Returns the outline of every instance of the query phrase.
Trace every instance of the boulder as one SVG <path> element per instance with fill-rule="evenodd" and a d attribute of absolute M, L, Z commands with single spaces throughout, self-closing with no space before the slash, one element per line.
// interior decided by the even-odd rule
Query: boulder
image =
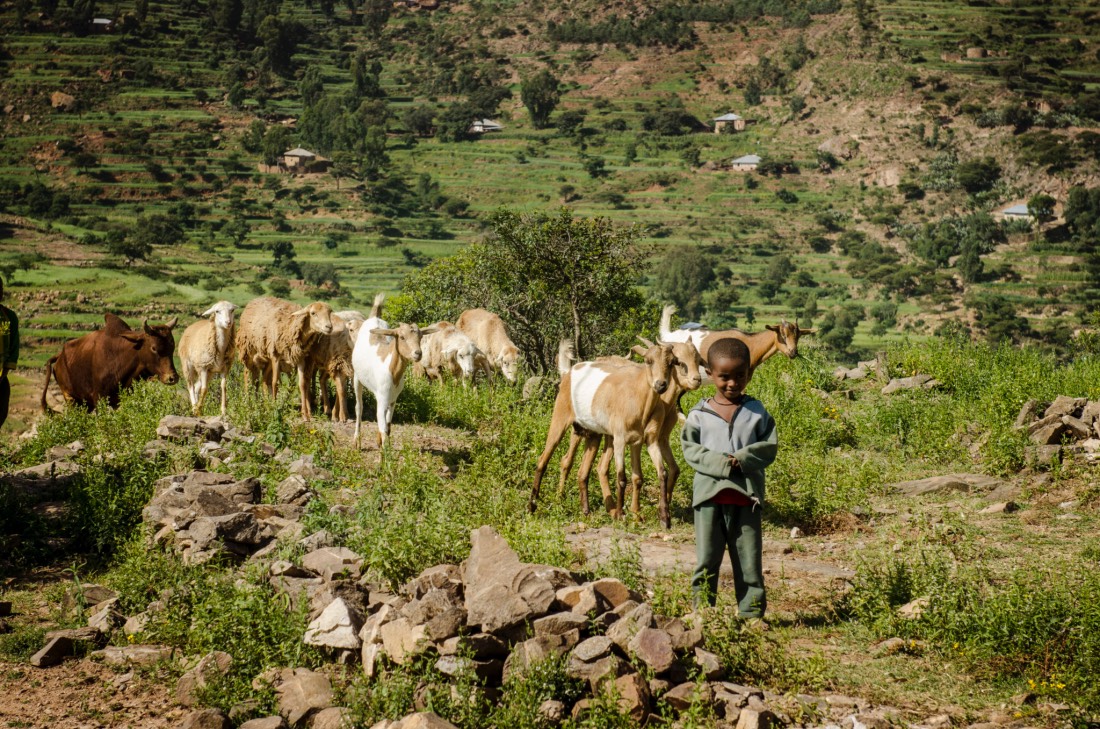
<path fill-rule="evenodd" d="M 364 643 L 362 647 L 361 656 L 361 661 L 364 673 L 369 678 L 373 678 L 378 668 L 378 662 L 380 658 L 384 653 L 384 646 L 380 643 Z"/>
<path fill-rule="evenodd" d="M 698 647 L 694 648 L 695 662 L 703 676 L 708 681 L 713 681 L 722 678 L 724 674 L 724 670 L 717 655 Z"/>
<path fill-rule="evenodd" d="M 313 714 L 332 705 L 333 695 L 330 679 L 326 675 L 302 668 L 283 670 L 279 676 L 280 682 L 276 687 L 278 702 L 278 711 L 291 727 L 295 727 Z"/>
<path fill-rule="evenodd" d="M 194 667 L 184 673 L 177 682 L 176 689 L 176 698 L 179 703 L 185 706 L 193 706 L 199 703 L 199 692 L 218 677 L 226 675 L 232 663 L 232 656 L 224 652 L 216 651 L 204 655 Z"/>
<path fill-rule="evenodd" d="M 714 692 L 710 685 L 705 683 L 700 685 L 694 682 L 683 682 L 670 689 L 663 695 L 662 700 L 678 712 L 689 709 L 696 700 L 697 695 L 700 703 L 712 703 Z"/>
<path fill-rule="evenodd" d="M 90 657 L 98 659 L 109 665 L 124 667 L 137 666 L 149 666 L 171 659 L 172 651 L 171 647 L 156 645 L 136 644 L 124 646 L 109 646 L 101 650 L 93 652 Z"/>
<path fill-rule="evenodd" d="M 111 589 L 101 585 L 93 583 L 85 583 L 80 585 L 79 589 L 84 601 L 85 605 L 98 605 L 107 601 L 118 597 L 117 592 Z"/>
<path fill-rule="evenodd" d="M 432 712 L 419 712 L 407 716 L 395 724 L 390 725 L 389 729 L 458 729 L 454 725 Z"/>
<path fill-rule="evenodd" d="M 880 390 L 883 395 L 891 394 L 900 390 L 913 389 L 931 389 L 939 385 L 940 383 L 927 374 L 918 374 L 910 377 L 890 379 L 892 380 Z"/>
<path fill-rule="evenodd" d="M 329 481 L 333 480 L 333 476 L 331 472 L 315 464 L 313 455 L 308 454 L 302 456 L 289 464 L 288 469 L 291 474 L 300 476 L 307 480 L 312 480 Z"/>
<path fill-rule="evenodd" d="M 652 669 L 655 674 L 663 673 L 672 667 L 675 657 L 670 637 L 665 631 L 656 628 L 642 627 L 635 634 L 628 644 L 628 651 Z"/>
<path fill-rule="evenodd" d="M 125 622 L 125 618 L 117 608 L 118 598 L 112 598 L 102 602 L 94 608 L 94 612 L 89 618 L 87 623 L 89 627 L 95 628 L 103 633 L 109 633 L 116 628 L 120 626 Z"/>
<path fill-rule="evenodd" d="M 1091 424 L 1087 424 L 1082 420 L 1071 415 L 1065 415 L 1060 419 L 1069 435 L 1075 439 L 1085 439 L 1089 438 L 1092 432 Z"/>
<path fill-rule="evenodd" d="M 240 724 L 239 729 L 289 729 L 285 719 L 280 716 L 270 716 L 266 717 L 250 720 Z"/>
<path fill-rule="evenodd" d="M 51 108 L 63 111 L 68 111 L 72 109 L 76 106 L 76 98 L 69 94 L 60 91 L 56 91 L 51 94 L 50 98 Z"/>
<path fill-rule="evenodd" d="M 585 588 L 577 585 L 573 585 L 560 588 L 556 590 L 555 595 L 556 604 L 563 609 L 571 610 L 581 600 L 581 595 Z"/>
<path fill-rule="evenodd" d="M 590 584 L 582 585 L 577 593 L 571 595 L 577 601 L 571 606 L 571 611 L 578 615 L 583 617 L 601 614 L 612 608 L 605 598 L 598 592 L 591 582 Z"/>
<path fill-rule="evenodd" d="M 347 573 L 352 579 L 359 579 L 364 558 L 346 547 L 322 547 L 312 551 L 302 557 L 301 562 L 303 567 L 323 576 L 327 580 L 331 580 L 336 576 Z"/>
<path fill-rule="evenodd" d="M 310 722 L 310 729 L 343 729 L 351 725 L 351 717 L 348 709 L 340 707 L 330 707 L 321 710 L 315 714 Z"/>
<path fill-rule="evenodd" d="M 566 587 L 577 585 L 577 581 L 573 574 L 567 570 L 559 567 L 547 565 L 531 565 L 537 577 L 548 580 L 556 591 Z"/>
<path fill-rule="evenodd" d="M 592 589 L 606 601 L 612 610 L 628 600 L 633 600 L 640 603 L 643 599 L 639 594 L 632 590 L 621 581 L 615 578 L 600 578 L 590 584 Z"/>
<path fill-rule="evenodd" d="M 338 598 L 330 603 L 318 617 L 309 624 L 303 639 L 306 644 L 332 649 L 358 650 L 362 644 L 359 635 L 363 622 L 358 611 L 348 605 L 344 599 Z"/>
<path fill-rule="evenodd" d="M 1003 483 L 998 479 L 978 474 L 949 474 L 893 484 L 891 488 L 896 491 L 909 496 L 920 496 L 933 493 L 952 491 L 967 492 L 975 488 L 980 489 L 995 488 Z"/>
<path fill-rule="evenodd" d="M 504 539 L 490 527 L 484 526 L 471 533 L 471 552 L 466 564 L 464 577 L 468 626 L 481 626 L 484 632 L 496 633 L 516 626 L 545 614 L 555 601 L 556 593 L 549 580 L 539 577 L 534 567 L 523 564 Z"/>
<path fill-rule="evenodd" d="M 547 635 L 562 635 L 572 630 L 585 631 L 588 626 L 588 618 L 573 612 L 562 612 L 545 616 L 534 621 L 532 627 L 536 636 Z"/>
<path fill-rule="evenodd" d="M 1088 403 L 1087 398 L 1076 398 L 1059 395 L 1044 412 L 1044 418 L 1054 416 L 1060 417 L 1067 415 L 1074 415 L 1080 412 Z"/>
<path fill-rule="evenodd" d="M 1023 429 L 1028 427 L 1032 423 L 1039 419 L 1040 415 L 1041 407 L 1040 403 L 1034 399 L 1029 399 L 1021 408 L 1014 423 L 1014 428 L 1019 429 Z"/>
<path fill-rule="evenodd" d="M 219 442 L 226 429 L 225 425 L 220 419 L 214 418 L 210 419 L 175 415 L 168 415 L 163 418 L 158 425 L 156 433 L 158 437 L 168 439 L 182 439 L 199 438 L 203 441 L 210 441 Z"/>
<path fill-rule="evenodd" d="M 422 624 L 427 626 L 429 636 L 435 641 L 441 641 L 457 635 L 467 622 L 467 612 L 460 599 L 455 593 L 442 589 L 433 588 L 424 593 L 422 597 L 414 599 L 402 608 L 401 614 L 415 624 Z"/>
<path fill-rule="evenodd" d="M 278 484 L 276 488 L 276 496 L 279 503 L 289 504 L 304 505 L 312 499 L 313 493 L 302 476 L 296 474 L 292 474 Z"/>
<path fill-rule="evenodd" d="M 1028 463 L 1037 468 L 1049 468 L 1051 464 L 1061 459 L 1062 449 L 1060 444 L 1051 444 L 1049 445 L 1032 445 L 1025 447 L 1025 459 Z"/>
<path fill-rule="evenodd" d="M 478 660 L 456 655 L 446 655 L 439 658 L 435 665 L 436 670 L 445 675 L 452 677 L 472 672 L 488 685 L 499 684 L 501 679 L 504 663 L 501 659 Z"/>
<path fill-rule="evenodd" d="M 1092 425 L 1098 420 L 1100 420 L 1100 401 L 1088 401 L 1082 410 L 1080 417 L 1080 419 L 1087 424 Z"/>
<path fill-rule="evenodd" d="M 31 657 L 30 662 L 32 666 L 44 668 L 60 664 L 65 658 L 74 655 L 74 642 L 71 638 L 64 636 L 56 636 L 47 641 L 45 645 Z"/>
<path fill-rule="evenodd" d="M 431 590 L 444 590 L 459 597 L 463 591 L 463 574 L 460 567 L 450 564 L 442 564 L 425 569 L 422 573 L 405 584 L 402 588 L 402 593 L 415 600 L 422 597 Z"/>
<path fill-rule="evenodd" d="M 239 481 L 229 474 L 201 471 L 192 471 L 183 482 L 182 487 L 183 496 L 189 501 L 194 501 L 199 493 L 204 490 L 212 491 L 219 494 L 240 505 L 256 503 L 260 500 L 261 492 L 261 485 L 258 478 L 247 478 Z"/>
<path fill-rule="evenodd" d="M 550 657 L 563 655 L 571 646 L 567 636 L 547 635 L 529 639 L 515 645 L 505 662 L 503 672 L 503 680 L 507 682 L 510 678 L 524 674 L 530 667 L 543 661 Z"/>
<path fill-rule="evenodd" d="M 188 528 L 187 532 L 192 542 L 192 550 L 196 551 L 210 548 L 214 541 L 220 539 L 223 543 L 234 542 L 244 545 L 257 546 L 267 541 L 271 537 L 251 513 L 241 511 L 220 516 L 197 517 Z"/>
<path fill-rule="evenodd" d="M 922 597 L 911 601 L 897 608 L 896 613 L 901 619 L 919 619 L 930 604 L 930 599 L 927 597 Z"/>
<path fill-rule="evenodd" d="M 180 724 L 181 729 L 231 729 L 231 724 L 228 718 L 221 710 L 208 708 L 194 711 L 187 715 Z"/>
<path fill-rule="evenodd" d="M 416 625 L 405 618 L 398 618 L 382 625 L 381 630 L 382 642 L 387 656 L 396 663 L 404 664 L 410 661 L 414 656 L 424 652 L 432 645 L 425 625 Z"/>
<path fill-rule="evenodd" d="M 613 645 L 612 641 L 605 636 L 594 636 L 583 641 L 576 646 L 572 652 L 571 657 L 583 662 L 589 663 L 605 657 L 611 654 Z"/>
<path fill-rule="evenodd" d="M 650 698 L 647 681 L 638 673 L 633 673 L 619 677 L 613 682 L 618 698 L 618 705 L 621 712 L 629 717 L 638 725 L 643 724 L 650 714 Z"/>
<path fill-rule="evenodd" d="M 1060 417 L 1057 421 L 1041 426 L 1030 433 L 1029 437 L 1032 443 L 1039 445 L 1056 445 L 1061 443 L 1063 434 L 1067 431 L 1067 427 Z"/>
<path fill-rule="evenodd" d="M 768 729 L 772 726 L 777 723 L 776 716 L 771 712 L 766 710 L 762 711 L 756 710 L 749 708 L 745 708 L 740 711 L 736 729 Z"/>
<path fill-rule="evenodd" d="M 1001 513 L 1011 513 L 1017 511 L 1020 507 L 1013 501 L 1007 501 L 994 503 L 980 510 L 980 513 L 986 514 Z"/>
<path fill-rule="evenodd" d="M 543 722 L 551 726 L 559 724 L 563 721 L 566 713 L 564 704 L 560 701 L 550 699 L 541 703 L 538 709 L 538 715 Z"/>
<path fill-rule="evenodd" d="M 644 628 L 654 628 L 655 624 L 652 608 L 646 603 L 642 603 L 623 616 L 608 629 L 607 637 L 624 651 L 629 650 L 628 645 L 638 631 Z"/>

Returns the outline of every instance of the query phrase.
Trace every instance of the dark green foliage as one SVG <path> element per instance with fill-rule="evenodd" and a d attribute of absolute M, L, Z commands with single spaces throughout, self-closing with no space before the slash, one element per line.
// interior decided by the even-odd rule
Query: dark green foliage
<path fill-rule="evenodd" d="M 435 114 L 435 110 L 431 105 L 425 104 L 410 107 L 402 116 L 402 122 L 409 131 L 421 137 L 430 137 L 434 131 Z"/>
<path fill-rule="evenodd" d="M 1044 166 L 1049 174 L 1066 170 L 1074 166 L 1077 162 L 1072 142 L 1068 137 L 1057 135 L 1047 131 L 1038 131 L 1018 137 L 1017 142 L 1021 150 L 1020 160 L 1028 164 Z"/>
<path fill-rule="evenodd" d="M 537 129 L 541 129 L 547 126 L 550 116 L 560 100 L 560 80 L 549 71 L 544 69 L 533 76 L 523 81 L 521 87 L 521 99 L 529 114 L 533 125 Z"/>
<path fill-rule="evenodd" d="M 282 273 L 289 276 L 301 277 L 302 272 L 299 264 L 296 260 L 297 255 L 293 243 L 287 240 L 280 240 L 272 242 L 267 246 L 272 253 L 272 260 L 271 269 L 276 272 Z"/>
<path fill-rule="evenodd" d="M 1031 334 L 1031 328 L 1027 319 L 1019 315 L 1017 305 L 1002 295 L 990 295 L 984 297 L 968 299 L 967 305 L 974 309 L 976 323 L 991 343 L 1022 340 Z"/>
<path fill-rule="evenodd" d="M 817 339 L 832 349 L 839 351 L 846 351 L 851 345 L 857 325 L 863 320 L 865 313 L 861 306 L 853 304 L 826 310 L 817 323 Z"/>
<path fill-rule="evenodd" d="M 584 123 L 587 115 L 587 110 L 581 109 L 574 109 L 562 112 L 558 117 L 555 126 L 559 132 L 564 136 L 573 136 L 580 130 Z"/>
<path fill-rule="evenodd" d="M 667 136 L 676 136 L 688 133 L 697 129 L 701 126 L 700 122 L 686 110 L 681 99 L 675 95 L 670 95 L 657 100 L 655 108 L 643 115 L 642 126 L 644 130 Z"/>
<path fill-rule="evenodd" d="M 955 172 L 955 177 L 958 185 L 968 192 L 972 194 L 988 190 L 1000 179 L 1001 171 L 1000 165 L 991 157 L 986 157 L 979 159 L 960 163 Z"/>
<path fill-rule="evenodd" d="M 987 213 L 975 213 L 964 217 L 954 218 L 945 218 L 935 223 L 926 223 L 920 230 L 903 229 L 902 231 L 909 239 L 910 250 L 925 259 L 939 266 L 947 266 L 950 258 L 969 250 L 977 254 L 991 253 L 996 245 L 1005 241 L 1005 234 L 1001 226 Z"/>
<path fill-rule="evenodd" d="M 1050 221 L 1054 216 L 1056 201 L 1053 197 L 1041 193 L 1031 197 L 1028 201 L 1027 206 L 1029 214 L 1037 220 L 1040 224 Z"/>
<path fill-rule="evenodd" d="M 703 313 L 705 308 L 703 300 L 704 295 L 715 282 L 714 261 L 696 246 L 679 246 L 670 250 L 665 257 L 655 264 L 654 292 L 661 301 L 670 301 L 675 304 L 681 315 L 693 319 L 698 319 Z"/>

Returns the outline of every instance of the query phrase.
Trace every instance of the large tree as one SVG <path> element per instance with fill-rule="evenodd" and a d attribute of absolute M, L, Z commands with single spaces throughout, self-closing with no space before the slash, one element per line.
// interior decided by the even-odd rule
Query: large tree
<path fill-rule="evenodd" d="M 559 79 L 547 70 L 543 70 L 533 76 L 523 81 L 521 89 L 521 100 L 528 111 L 533 124 L 536 129 L 545 128 L 548 124 L 550 116 L 560 100 Z"/>
<path fill-rule="evenodd" d="M 426 322 L 457 317 L 464 309 L 482 307 L 500 314 L 531 365 L 540 370 L 552 369 L 559 340 L 567 337 L 577 342 L 578 355 L 588 357 L 608 353 L 624 353 L 633 337 L 657 322 L 656 307 L 646 301 L 637 287 L 639 257 L 633 229 L 617 229 L 605 218 L 575 218 L 567 208 L 555 214 L 521 214 L 503 210 L 490 217 L 494 232 L 484 243 L 477 243 L 448 258 L 438 260 L 407 278 L 391 309 L 395 317 Z"/>
<path fill-rule="evenodd" d="M 683 316 L 695 319 L 700 318 L 705 309 L 703 297 L 715 280 L 714 261 L 697 247 L 689 246 L 676 246 L 656 265 L 654 289 L 663 301 L 671 301 Z"/>

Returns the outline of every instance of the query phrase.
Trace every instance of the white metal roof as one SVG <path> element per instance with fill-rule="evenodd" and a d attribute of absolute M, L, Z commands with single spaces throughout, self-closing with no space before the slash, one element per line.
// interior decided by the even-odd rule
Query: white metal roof
<path fill-rule="evenodd" d="M 740 120 L 743 118 L 735 113 L 730 112 L 726 114 L 716 117 L 712 121 L 716 122 L 723 121 L 735 121 Z"/>
<path fill-rule="evenodd" d="M 757 155 L 751 154 L 734 159 L 731 164 L 757 164 L 761 161 L 761 157 Z"/>
<path fill-rule="evenodd" d="M 316 157 L 316 154 L 303 148 L 299 147 L 300 148 L 295 148 L 284 153 L 283 157 L 303 157 L 312 158 Z"/>

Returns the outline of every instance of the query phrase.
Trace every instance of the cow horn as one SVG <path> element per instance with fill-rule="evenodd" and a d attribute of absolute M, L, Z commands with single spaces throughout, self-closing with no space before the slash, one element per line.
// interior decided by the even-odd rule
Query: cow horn
<path fill-rule="evenodd" d="M 164 325 L 169 329 L 173 329 L 176 325 L 179 317 L 174 317 Z"/>
<path fill-rule="evenodd" d="M 147 318 L 143 318 L 142 325 L 142 329 L 150 334 L 151 332 L 150 328 L 147 323 Z"/>

